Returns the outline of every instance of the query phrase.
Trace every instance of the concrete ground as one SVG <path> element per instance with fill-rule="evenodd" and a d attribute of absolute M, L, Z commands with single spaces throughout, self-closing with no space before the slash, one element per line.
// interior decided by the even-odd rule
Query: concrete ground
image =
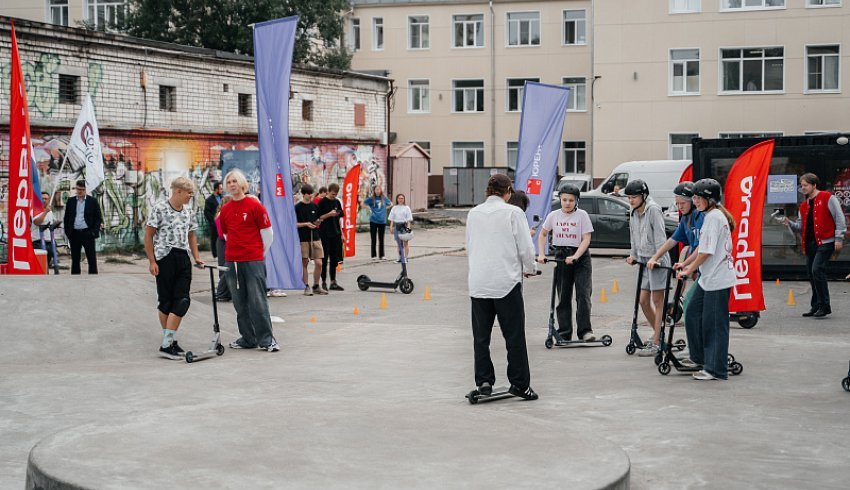
<path fill-rule="evenodd" d="M 271 313 L 287 320 L 275 326 L 282 352 L 228 351 L 223 357 L 191 365 L 156 358 L 160 333 L 155 314 L 155 291 L 144 261 L 102 264 L 100 277 L 2 278 L 0 291 L 0 488 L 23 487 L 28 454 L 35 444 L 60 430 L 87 424 L 110 426 L 140 417 L 152 421 L 149 440 L 159 444 L 170 435 L 156 432 L 156 419 L 177 420 L 195 413 L 210 424 L 210 433 L 238 434 L 247 425 L 273 432 L 287 426 L 293 411 L 325 411 L 320 419 L 350 420 L 364 435 L 409 423 L 422 436 L 413 443 L 427 471 L 449 449 L 440 437 L 441 419 L 422 415 L 433 411 L 452 419 L 453 426 L 510 434 L 493 466 L 447 476 L 445 486 L 500 486 L 473 476 L 480 471 L 509 475 L 524 472 L 511 461 L 530 461 L 536 452 L 561 451 L 535 435 L 540 425 L 600 437 L 625 451 L 631 463 L 631 488 L 847 488 L 850 395 L 839 387 L 850 360 L 848 283 L 830 283 L 834 315 L 822 320 L 801 319 L 810 299 L 808 284 L 798 282 L 764 283 L 767 308 L 755 329 L 733 329 L 730 350 L 745 367 L 742 375 L 723 382 L 698 382 L 683 374 L 659 375 L 651 359 L 625 355 L 633 299 L 635 271 L 618 259 L 597 254 L 594 260 L 594 331 L 615 338 L 612 347 L 545 350 L 546 333 L 551 269 L 525 283 L 527 331 L 533 388 L 541 395 L 536 402 L 504 401 L 471 407 L 462 396 L 473 388 L 471 340 L 462 227 L 417 229 L 409 270 L 417 289 L 410 295 L 387 293 L 388 309 L 379 309 L 381 293 L 356 291 L 355 278 L 360 273 L 391 281 L 399 265 L 350 258 L 339 278 L 348 290 L 323 297 L 305 297 L 294 291 L 286 298 L 270 298 Z M 193 305 L 179 335 L 181 344 L 196 350 L 206 346 L 212 331 L 208 276 L 198 270 L 193 283 Z M 162 458 L 175 458 L 190 472 L 204 465 L 203 453 L 182 449 L 166 454 L 138 454 L 138 463 L 155 472 Z M 572 486 L 541 471 L 531 478 L 503 486 Z M 260 400 L 280 405 L 280 410 L 242 415 L 233 408 Z M 237 337 L 231 305 L 220 307 L 224 342 Z M 496 334 L 492 348 L 499 384 L 504 383 L 504 344 Z M 368 235 L 357 236 L 360 257 L 368 256 Z M 232 453 L 233 472 L 244 467 L 245 455 Z M 581 458 L 581 447 L 560 454 L 564 461 Z M 333 452 L 334 438 L 316 440 Z M 298 480 L 293 486 L 309 486 L 318 480 Z M 791 288 L 798 305 L 785 304 Z M 301 436 L 293 444 L 311 444 L 311 438 Z M 391 486 L 379 477 L 370 486 Z M 606 288 L 607 303 L 600 302 L 601 288 Z M 427 286 L 432 300 L 422 299 Z M 611 292 L 615 278 L 620 292 Z"/>

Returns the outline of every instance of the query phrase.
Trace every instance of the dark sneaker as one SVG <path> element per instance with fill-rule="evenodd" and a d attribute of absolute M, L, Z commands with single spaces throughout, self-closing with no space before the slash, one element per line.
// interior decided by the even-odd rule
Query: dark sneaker
<path fill-rule="evenodd" d="M 328 290 L 327 284 L 326 282 L 322 282 L 321 287 L 322 289 L 327 290 Z"/>
<path fill-rule="evenodd" d="M 160 347 L 159 351 L 159 355 L 164 358 L 172 360 L 181 360 L 185 358 L 174 349 L 175 343 L 171 343 L 173 344 L 168 347 Z"/>
<path fill-rule="evenodd" d="M 171 347 L 176 352 L 180 355 L 185 355 L 185 351 L 179 346 L 176 340 L 174 340 Z"/>
<path fill-rule="evenodd" d="M 522 398 L 526 400 L 536 400 L 540 397 L 533 391 L 531 387 L 522 390 L 518 388 L 513 385 L 511 385 L 509 389 L 509 393 L 514 396 Z"/>
<path fill-rule="evenodd" d="M 815 318 L 822 318 L 826 316 L 831 313 L 831 312 L 826 309 L 822 307 L 817 310 L 812 316 Z"/>
<path fill-rule="evenodd" d="M 490 383 L 486 382 L 483 382 L 478 388 L 478 392 L 482 395 L 488 396 L 492 394 L 492 387 Z"/>
<path fill-rule="evenodd" d="M 335 281 L 331 283 L 330 290 L 340 291 L 344 291 L 344 288 L 338 285 L 336 281 Z"/>
<path fill-rule="evenodd" d="M 318 284 L 313 286 L 312 290 L 313 294 L 320 295 L 327 295 L 328 293 L 327 289 L 320 287 Z"/>
<path fill-rule="evenodd" d="M 802 317 L 811 317 L 815 315 L 815 313 L 819 310 L 816 308 L 814 308 L 809 311 L 805 313 L 802 314 Z"/>

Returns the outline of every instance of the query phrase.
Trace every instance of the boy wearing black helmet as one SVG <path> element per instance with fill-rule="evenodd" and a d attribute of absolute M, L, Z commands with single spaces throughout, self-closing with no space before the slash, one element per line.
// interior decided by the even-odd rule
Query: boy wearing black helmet
<path fill-rule="evenodd" d="M 693 363 L 704 366 L 702 370 L 692 375 L 696 380 L 728 379 L 727 362 L 729 335 L 729 312 L 728 305 L 731 289 L 736 281 L 733 262 L 731 230 L 735 227 L 735 220 L 719 203 L 722 191 L 719 183 L 713 179 L 703 179 L 695 183 L 693 201 L 698 210 L 705 214 L 697 250 L 684 262 L 685 266 L 680 273 L 680 277 L 691 276 L 699 269 L 700 275 L 694 289 L 694 293 L 685 313 L 686 330 L 694 332 L 694 341 L 689 337 L 690 358 Z"/>
<path fill-rule="evenodd" d="M 577 207 L 580 195 L 579 189 L 571 184 L 564 184 L 558 190 L 562 208 L 549 213 L 542 226 L 542 230 L 538 237 L 538 262 L 544 263 L 547 244 L 547 237 L 552 231 L 552 242 L 556 258 L 566 261 L 556 265 L 555 272 L 557 276 L 556 289 L 559 299 L 556 309 L 559 335 L 566 340 L 570 340 L 572 336 L 572 294 L 574 288 L 576 295 L 576 312 L 577 334 L 579 339 L 588 342 L 595 340 L 590 321 L 592 282 L 592 270 L 589 249 L 593 227 L 587 212 Z"/>
<path fill-rule="evenodd" d="M 637 179 L 627 184 L 624 191 L 632 208 L 629 225 L 631 246 L 630 255 L 626 261 L 631 265 L 637 262 L 646 264 L 666 242 L 665 226 L 661 207 L 649 198 L 649 188 L 643 180 Z M 651 340 L 637 354 L 642 357 L 653 357 L 660 351 L 660 327 L 663 315 L 663 302 L 666 283 L 666 272 L 660 269 L 644 271 L 640 287 L 641 291 L 639 302 L 644 315 L 654 332 Z M 660 265 L 669 267 L 670 261 L 668 255 L 662 255 Z"/>

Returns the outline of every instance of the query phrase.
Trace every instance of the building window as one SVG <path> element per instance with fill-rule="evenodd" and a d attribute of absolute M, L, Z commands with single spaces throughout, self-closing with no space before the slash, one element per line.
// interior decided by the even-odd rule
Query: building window
<path fill-rule="evenodd" d="M 699 49 L 672 49 L 670 52 L 670 77 L 669 86 L 671 95 L 695 95 L 700 93 L 700 76 L 699 63 L 700 53 Z"/>
<path fill-rule="evenodd" d="M 429 49 L 429 16 L 412 16 L 408 17 L 409 35 L 409 49 Z"/>
<path fill-rule="evenodd" d="M 472 14 L 470 15 L 453 15 L 453 26 L 454 32 L 453 47 L 484 47 L 484 27 L 483 14 Z"/>
<path fill-rule="evenodd" d="M 701 0 L 670 0 L 669 11 L 671 14 L 680 13 L 693 13 L 701 11 Z"/>
<path fill-rule="evenodd" d="M 508 46 L 536 46 L 540 44 L 540 12 L 509 12 L 507 15 L 507 42 Z"/>
<path fill-rule="evenodd" d="M 782 132 L 738 132 L 734 133 L 728 132 L 719 132 L 719 138 L 724 139 L 758 138 L 772 138 L 781 137 L 785 134 Z"/>
<path fill-rule="evenodd" d="M 761 92 L 782 91 L 784 87 L 784 47 L 769 47 L 767 48 L 747 48 L 721 49 L 722 69 L 722 92 Z"/>
<path fill-rule="evenodd" d="M 842 3 L 842 0 L 807 0 L 806 5 L 808 7 L 840 7 Z"/>
<path fill-rule="evenodd" d="M 366 127 L 366 105 L 362 103 L 354 103 L 354 125 L 357 127 Z"/>
<path fill-rule="evenodd" d="M 65 104 L 78 104 L 79 84 L 80 77 L 71 75 L 59 74 L 59 102 Z"/>
<path fill-rule="evenodd" d="M 681 133 L 677 134 L 669 134 L 669 158 L 673 160 L 692 160 L 692 140 L 699 137 L 699 133 Z"/>
<path fill-rule="evenodd" d="M 506 111 L 510 112 L 521 111 L 523 98 L 524 86 L 526 82 L 539 82 L 539 78 L 512 78 L 507 80 L 507 84 Z"/>
<path fill-rule="evenodd" d="M 252 115 L 252 95 L 250 94 L 238 93 L 238 115 L 247 117 Z"/>
<path fill-rule="evenodd" d="M 302 100 L 302 120 L 307 121 L 313 121 L 313 111 L 314 105 L 312 100 Z"/>
<path fill-rule="evenodd" d="M 471 168 L 484 166 L 484 142 L 452 142 L 452 160 L 453 166 Z"/>
<path fill-rule="evenodd" d="M 585 78 L 581 77 L 563 77 L 563 85 L 570 88 L 570 90 L 567 107 L 567 111 L 587 111 L 587 102 L 586 91 L 587 87 Z"/>
<path fill-rule="evenodd" d="M 506 141 L 506 158 L 507 166 L 512 169 L 516 170 L 517 161 L 518 157 L 518 141 Z"/>
<path fill-rule="evenodd" d="M 159 107 L 161 111 L 176 112 L 176 87 L 171 86 L 159 85 Z"/>
<path fill-rule="evenodd" d="M 454 80 L 453 85 L 454 100 L 453 109 L 454 112 L 484 112 L 484 80 Z"/>
<path fill-rule="evenodd" d="M 87 21 L 97 30 L 101 31 L 114 29 L 124 25 L 127 11 L 127 4 L 126 0 L 86 0 L 87 4 Z"/>
<path fill-rule="evenodd" d="M 564 159 L 563 172 L 564 174 L 575 173 L 586 173 L 586 143 L 583 141 L 565 141 L 563 144 L 563 151 Z"/>
<path fill-rule="evenodd" d="M 353 51 L 357 51 L 361 49 L 361 26 L 359 18 L 351 18 L 350 23 L 350 39 L 349 46 Z"/>
<path fill-rule="evenodd" d="M 721 0 L 721 10 L 755 10 L 777 8 L 785 8 L 785 0 Z"/>
<path fill-rule="evenodd" d="M 430 112 L 430 99 L 429 80 L 409 80 L 408 84 L 409 88 L 408 107 L 408 112 L 415 113 L 425 113 Z"/>
<path fill-rule="evenodd" d="M 68 13 L 69 11 L 68 0 L 48 0 L 48 19 L 50 23 L 57 25 L 68 26 L 69 24 Z"/>
<path fill-rule="evenodd" d="M 838 45 L 830 45 L 826 46 L 806 46 L 807 68 L 806 90 L 810 92 L 835 92 L 839 90 L 840 56 L 840 50 Z"/>
<path fill-rule="evenodd" d="M 586 10 L 563 10 L 563 45 L 581 45 L 586 44 Z"/>
<path fill-rule="evenodd" d="M 421 147 L 423 150 L 427 151 L 430 156 L 431 152 L 431 145 L 430 141 L 411 141 L 411 143 L 414 143 Z M 427 165 L 427 170 L 428 174 L 431 174 L 431 160 L 429 157 Z"/>
<path fill-rule="evenodd" d="M 372 39 L 372 49 L 377 51 L 384 49 L 384 29 L 383 18 L 379 17 L 373 18 Z"/>

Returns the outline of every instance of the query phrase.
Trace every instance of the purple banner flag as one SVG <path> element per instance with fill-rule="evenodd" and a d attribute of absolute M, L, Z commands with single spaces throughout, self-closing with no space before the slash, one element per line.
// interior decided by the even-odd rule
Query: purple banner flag
<path fill-rule="evenodd" d="M 260 179 L 261 199 L 267 209 L 275 234 L 274 241 L 265 258 L 267 273 L 267 287 L 277 289 L 303 289 L 300 243 L 297 232 L 289 154 L 288 124 L 291 65 L 298 17 L 294 16 L 256 24 L 254 30 L 254 54 L 260 162 Z"/>
<path fill-rule="evenodd" d="M 529 226 L 534 226 L 534 217 L 544 220 L 550 209 L 561 147 L 563 129 L 570 89 L 565 87 L 542 84 L 534 82 L 526 82 L 523 97 L 522 115 L 520 125 L 516 171 L 514 184 L 517 190 L 523 190 L 527 193 L 530 203 L 526 211 Z"/>

